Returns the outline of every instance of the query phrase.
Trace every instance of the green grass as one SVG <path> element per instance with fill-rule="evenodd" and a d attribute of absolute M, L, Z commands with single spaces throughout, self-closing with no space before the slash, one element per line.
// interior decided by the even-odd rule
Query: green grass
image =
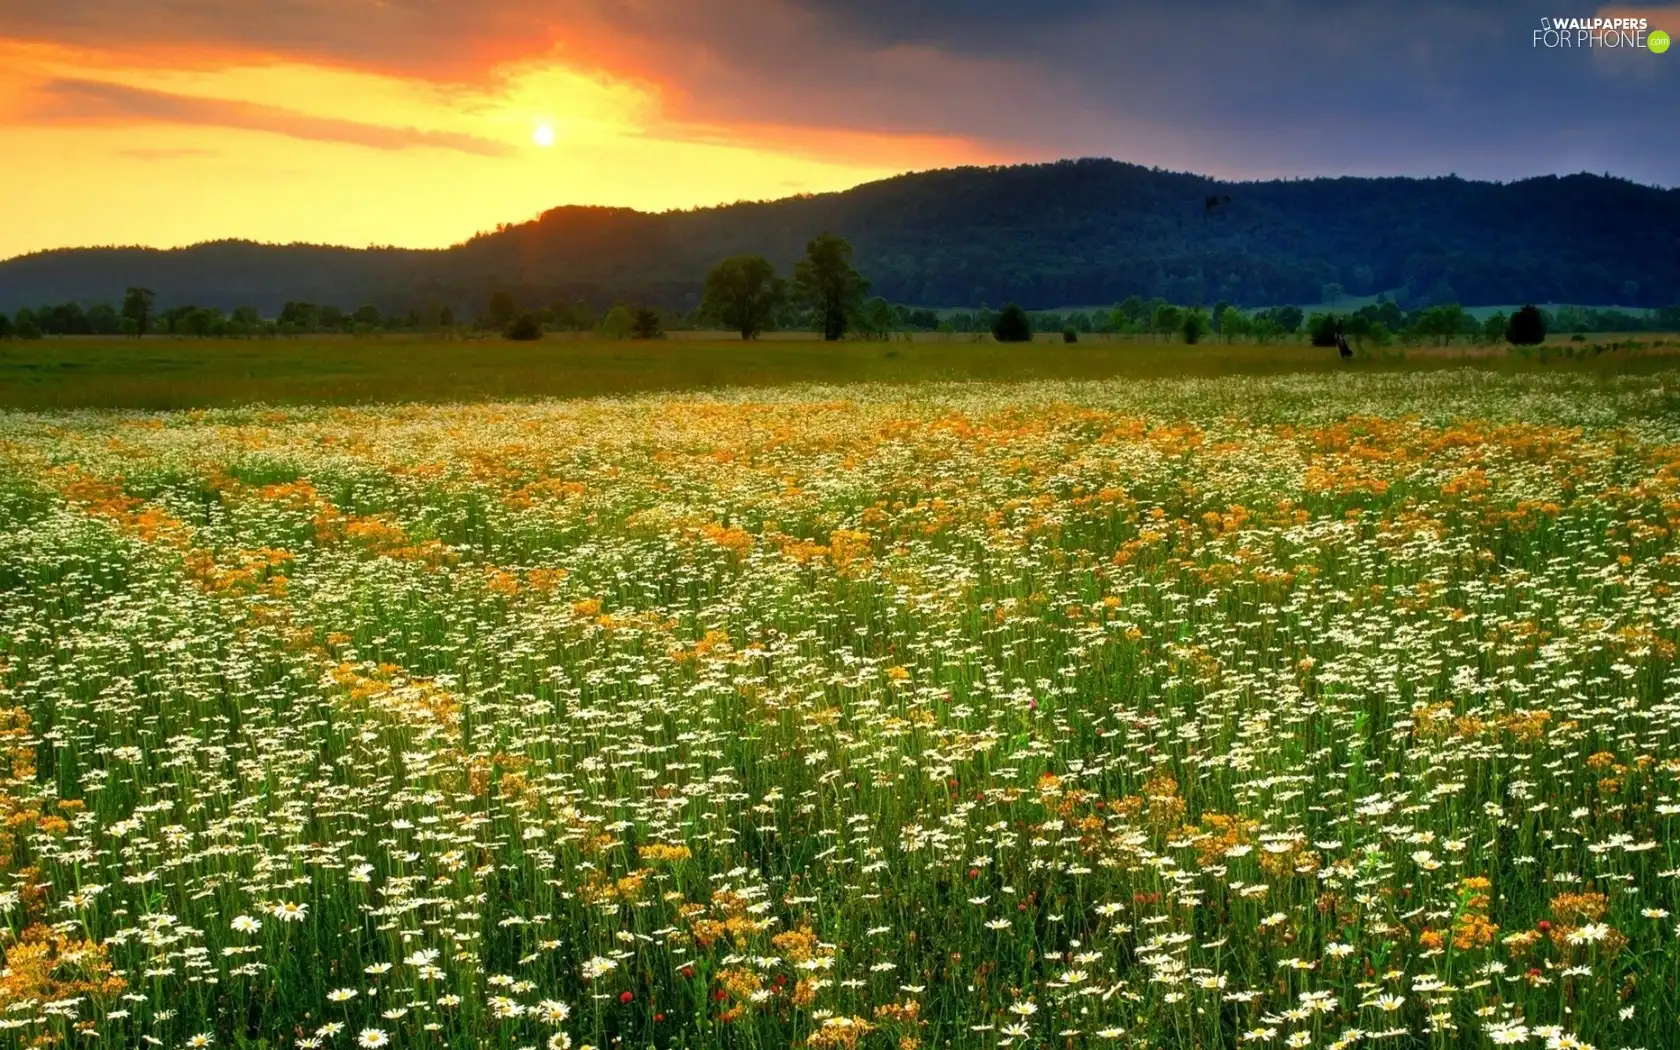
<path fill-rule="evenodd" d="M 272 341 L 74 339 L 0 343 L 0 407 L 26 409 L 107 407 L 154 410 L 225 406 L 256 402 L 275 404 L 340 404 L 574 397 L 853 381 L 912 383 L 934 380 L 1007 380 L 1286 374 L 1362 370 L 1425 370 L 1467 366 L 1504 372 L 1567 368 L 1615 374 L 1669 369 L 1676 364 L 1659 337 L 1640 337 L 1642 351 L 1619 351 L 1548 362 L 1527 361 L 1498 350 L 1471 347 L 1395 349 L 1344 365 L 1333 352 L 1293 343 L 1273 345 L 1206 343 L 1194 347 L 1144 339 L 1106 340 L 1091 337 L 1069 346 L 1051 335 L 1028 348 L 938 335 L 909 341 L 824 343 L 796 338 L 742 342 L 703 335 L 647 343 L 555 338 L 524 344 L 500 340 L 452 341 L 398 337 L 372 341 L 330 337 Z"/>

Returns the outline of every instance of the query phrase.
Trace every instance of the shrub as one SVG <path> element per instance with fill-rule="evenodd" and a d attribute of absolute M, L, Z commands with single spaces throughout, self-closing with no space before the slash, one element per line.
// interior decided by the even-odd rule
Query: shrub
<path fill-rule="evenodd" d="M 1537 345 L 1543 343 L 1546 337 L 1546 324 L 1544 316 L 1538 308 L 1529 303 L 1512 315 L 1506 330 L 1506 340 L 1515 345 Z"/>
<path fill-rule="evenodd" d="M 1063 331 L 1062 335 L 1064 343 L 1072 344 L 1079 342 L 1079 333 L 1071 327 Z"/>
<path fill-rule="evenodd" d="M 520 314 L 507 324 L 503 332 L 504 338 L 515 341 L 535 341 L 542 338 L 543 328 L 540 317 L 531 311 Z"/>
<path fill-rule="evenodd" d="M 1010 303 L 993 319 L 992 332 L 996 340 L 1003 343 L 1028 342 L 1032 337 L 1031 323 L 1025 311 L 1018 304 Z"/>

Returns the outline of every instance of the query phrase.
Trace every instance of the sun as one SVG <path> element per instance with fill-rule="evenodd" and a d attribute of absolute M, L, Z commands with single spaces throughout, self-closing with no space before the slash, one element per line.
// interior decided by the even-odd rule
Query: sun
<path fill-rule="evenodd" d="M 538 147 L 547 148 L 554 146 L 556 139 L 554 128 L 550 124 L 544 123 L 537 125 L 532 134 L 532 140 Z"/>

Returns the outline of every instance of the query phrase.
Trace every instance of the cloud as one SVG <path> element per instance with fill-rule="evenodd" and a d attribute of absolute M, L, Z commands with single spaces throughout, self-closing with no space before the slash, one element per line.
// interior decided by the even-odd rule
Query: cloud
<path fill-rule="evenodd" d="M 507 145 L 473 135 L 404 127 L 391 127 L 310 115 L 278 107 L 155 91 L 97 80 L 55 79 L 38 86 L 28 116 L 36 122 L 63 124 L 110 124 L 163 123 L 222 127 L 276 134 L 298 139 L 349 144 L 384 150 L 430 147 L 486 156 L 503 156 L 513 152 Z"/>
<path fill-rule="evenodd" d="M 517 68 L 551 62 L 645 85 L 659 108 L 646 133 L 686 139 L 779 136 L 810 148 L 844 148 L 854 135 L 898 136 L 914 141 L 962 144 L 956 155 L 1019 159 L 1098 154 L 1230 176 L 1346 172 L 1445 173 L 1505 178 L 1582 166 L 1680 183 L 1680 139 L 1651 132 L 1666 125 L 1680 71 L 1675 55 L 1550 53 L 1533 49 L 1529 31 L 1558 9 L 1550 0 L 1422 0 L 1402 6 L 1371 0 L 1181 0 L 1169 6 L 1124 0 L 584 0 L 52 0 L 0 0 L 0 35 L 83 42 L 112 48 L 177 50 L 197 61 L 247 62 L 263 57 L 364 69 L 485 91 Z"/>

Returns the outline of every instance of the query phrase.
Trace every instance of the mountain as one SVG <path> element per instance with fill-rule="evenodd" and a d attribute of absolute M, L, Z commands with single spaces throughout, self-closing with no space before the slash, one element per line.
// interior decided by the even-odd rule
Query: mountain
<path fill-rule="evenodd" d="M 534 307 L 563 296 L 604 306 L 616 299 L 687 309 L 696 304 L 708 266 L 733 253 L 762 252 L 786 273 L 812 235 L 827 229 L 850 239 L 874 294 L 913 305 L 966 307 L 1015 301 L 1029 308 L 1112 303 L 1132 293 L 1186 303 L 1225 301 L 1247 306 L 1320 301 L 1325 284 L 1339 284 L 1352 296 L 1394 290 L 1407 305 L 1450 300 L 1472 305 L 1535 301 L 1650 307 L 1680 302 L 1680 191 L 1587 174 L 1490 184 L 1456 178 L 1336 178 L 1233 182 L 1090 158 L 1037 165 L 939 170 L 905 175 L 835 193 L 655 214 L 615 208 L 563 207 L 445 250 L 356 249 L 224 241 L 181 249 L 78 249 L 36 253 L 0 263 L 0 311 L 67 300 L 116 302 L 131 283 L 153 288 L 161 305 L 254 306 L 271 315 L 287 300 L 404 310 L 429 304 L 474 314 L 497 287 Z"/>

